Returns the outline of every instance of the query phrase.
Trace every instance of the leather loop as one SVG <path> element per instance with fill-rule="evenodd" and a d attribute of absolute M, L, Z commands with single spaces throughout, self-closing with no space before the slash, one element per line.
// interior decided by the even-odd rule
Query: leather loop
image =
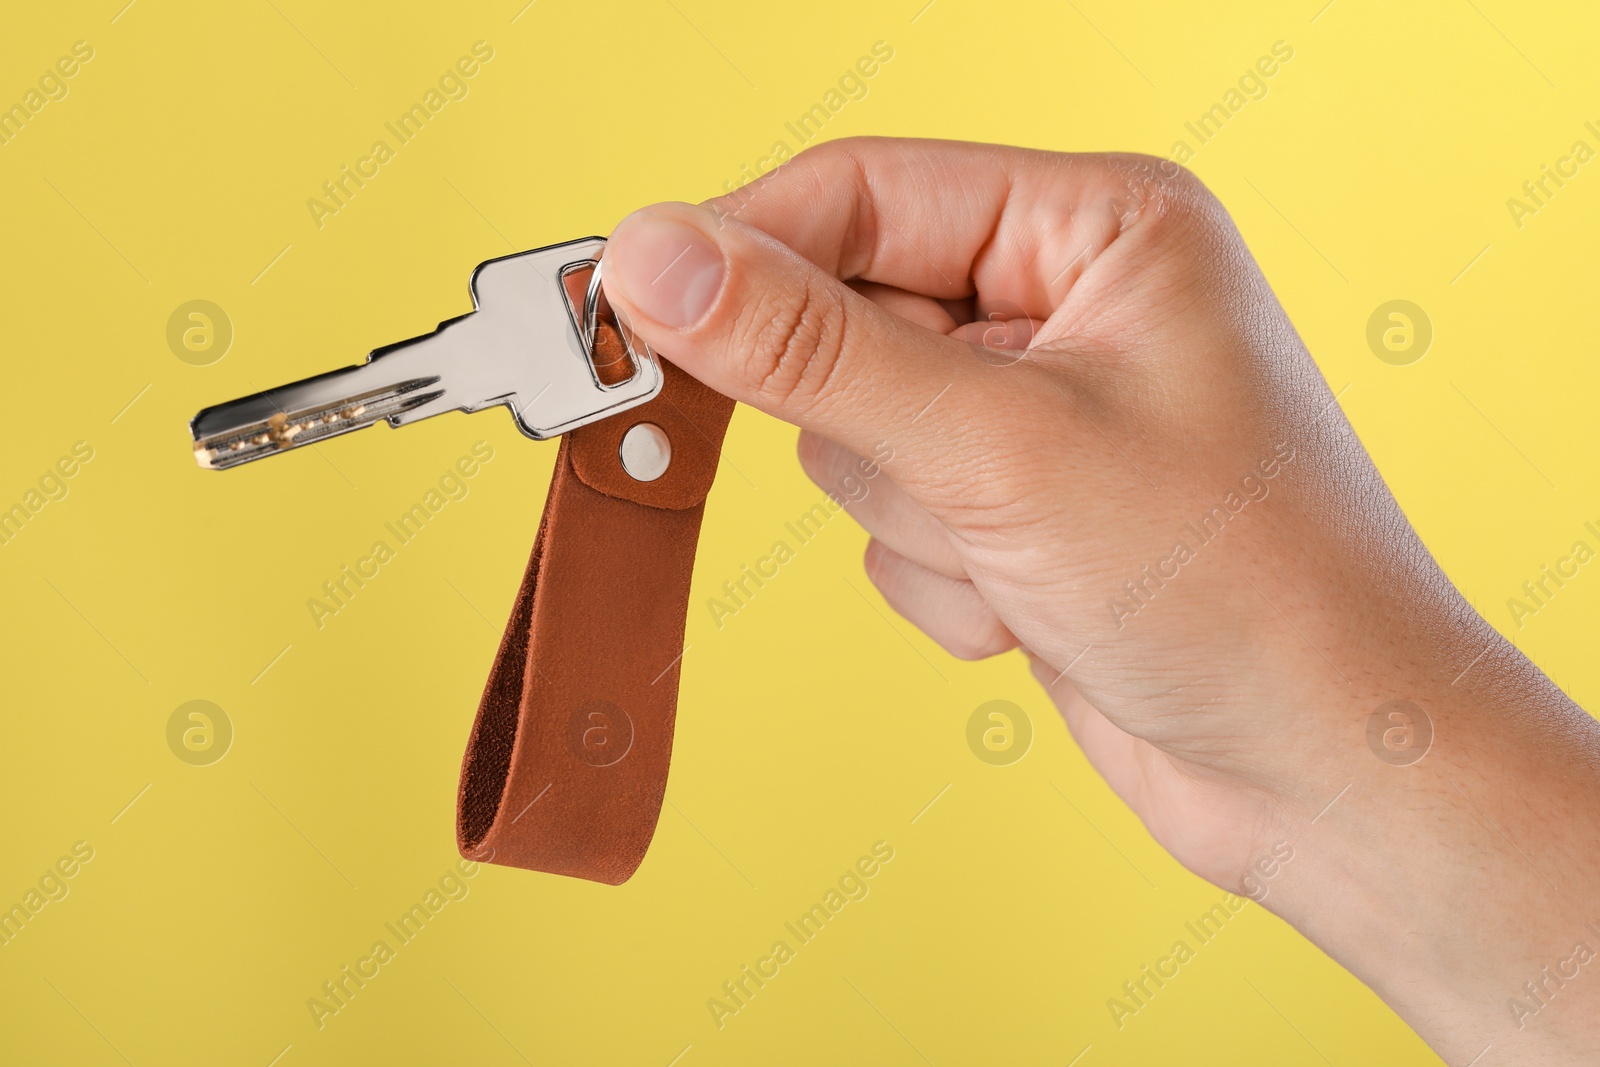
<path fill-rule="evenodd" d="M 703 510 L 734 403 L 664 361 L 662 393 L 642 406 L 564 435 L 533 551 L 485 689 L 464 758 L 458 800 L 457 845 L 465 858 L 617 884 L 627 881 L 643 859 L 659 815 L 670 761 L 689 587 Z M 640 421 L 665 429 L 673 449 L 668 470 L 652 483 L 633 480 L 620 465 L 621 436 Z M 596 366 L 613 356 L 620 337 L 597 338 Z"/>

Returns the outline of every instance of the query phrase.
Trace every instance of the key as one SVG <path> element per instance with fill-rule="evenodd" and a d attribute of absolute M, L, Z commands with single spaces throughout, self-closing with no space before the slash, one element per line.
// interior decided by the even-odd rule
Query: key
<path fill-rule="evenodd" d="M 474 270 L 470 284 L 475 311 L 441 323 L 433 333 L 376 349 L 363 362 L 202 410 L 190 421 L 195 455 L 202 468 L 224 469 L 386 421 L 397 427 L 449 411 L 475 412 L 498 405 L 507 405 L 520 432 L 541 441 L 642 404 L 659 393 L 664 378 L 654 355 L 608 309 L 600 283 L 599 258 L 605 239 L 589 238 L 486 261 Z M 604 336 L 607 349 L 619 334 L 622 359 L 597 366 L 595 352 Z"/>

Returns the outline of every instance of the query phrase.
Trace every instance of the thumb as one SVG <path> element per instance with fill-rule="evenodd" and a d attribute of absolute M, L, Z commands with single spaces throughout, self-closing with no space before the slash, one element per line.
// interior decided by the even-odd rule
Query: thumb
<path fill-rule="evenodd" d="M 699 206 L 668 202 L 637 211 L 619 223 L 605 250 L 604 286 L 608 300 L 650 347 L 719 392 L 784 420 L 815 431 L 866 456 L 887 439 L 911 455 L 934 443 L 940 423 L 949 446 L 949 418 L 918 420 L 933 400 L 956 408 L 977 401 L 983 364 L 974 358 L 972 346 L 894 316 L 763 232 Z"/>

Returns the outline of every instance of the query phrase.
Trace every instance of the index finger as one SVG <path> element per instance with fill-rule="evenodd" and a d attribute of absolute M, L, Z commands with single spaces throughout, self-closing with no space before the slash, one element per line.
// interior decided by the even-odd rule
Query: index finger
<path fill-rule="evenodd" d="M 736 191 L 706 203 L 719 216 L 733 217 L 768 233 L 841 280 L 863 279 L 939 299 L 979 298 L 979 304 L 1010 303 L 1032 318 L 1046 319 L 1091 262 L 1162 193 L 1161 185 L 1186 173 L 1171 161 L 1136 155 L 1071 155 L 1003 146 L 921 139 L 851 138 L 811 148 Z"/>

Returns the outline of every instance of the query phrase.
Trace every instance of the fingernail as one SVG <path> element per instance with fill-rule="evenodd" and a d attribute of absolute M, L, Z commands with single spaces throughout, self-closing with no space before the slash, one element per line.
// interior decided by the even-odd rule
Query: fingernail
<path fill-rule="evenodd" d="M 694 324 L 705 316 L 720 291 L 726 268 L 720 248 L 698 228 L 654 209 L 642 209 L 627 217 L 615 230 L 606 249 L 606 280 L 614 280 L 624 299 L 644 315 L 667 327 L 681 329 Z"/>

